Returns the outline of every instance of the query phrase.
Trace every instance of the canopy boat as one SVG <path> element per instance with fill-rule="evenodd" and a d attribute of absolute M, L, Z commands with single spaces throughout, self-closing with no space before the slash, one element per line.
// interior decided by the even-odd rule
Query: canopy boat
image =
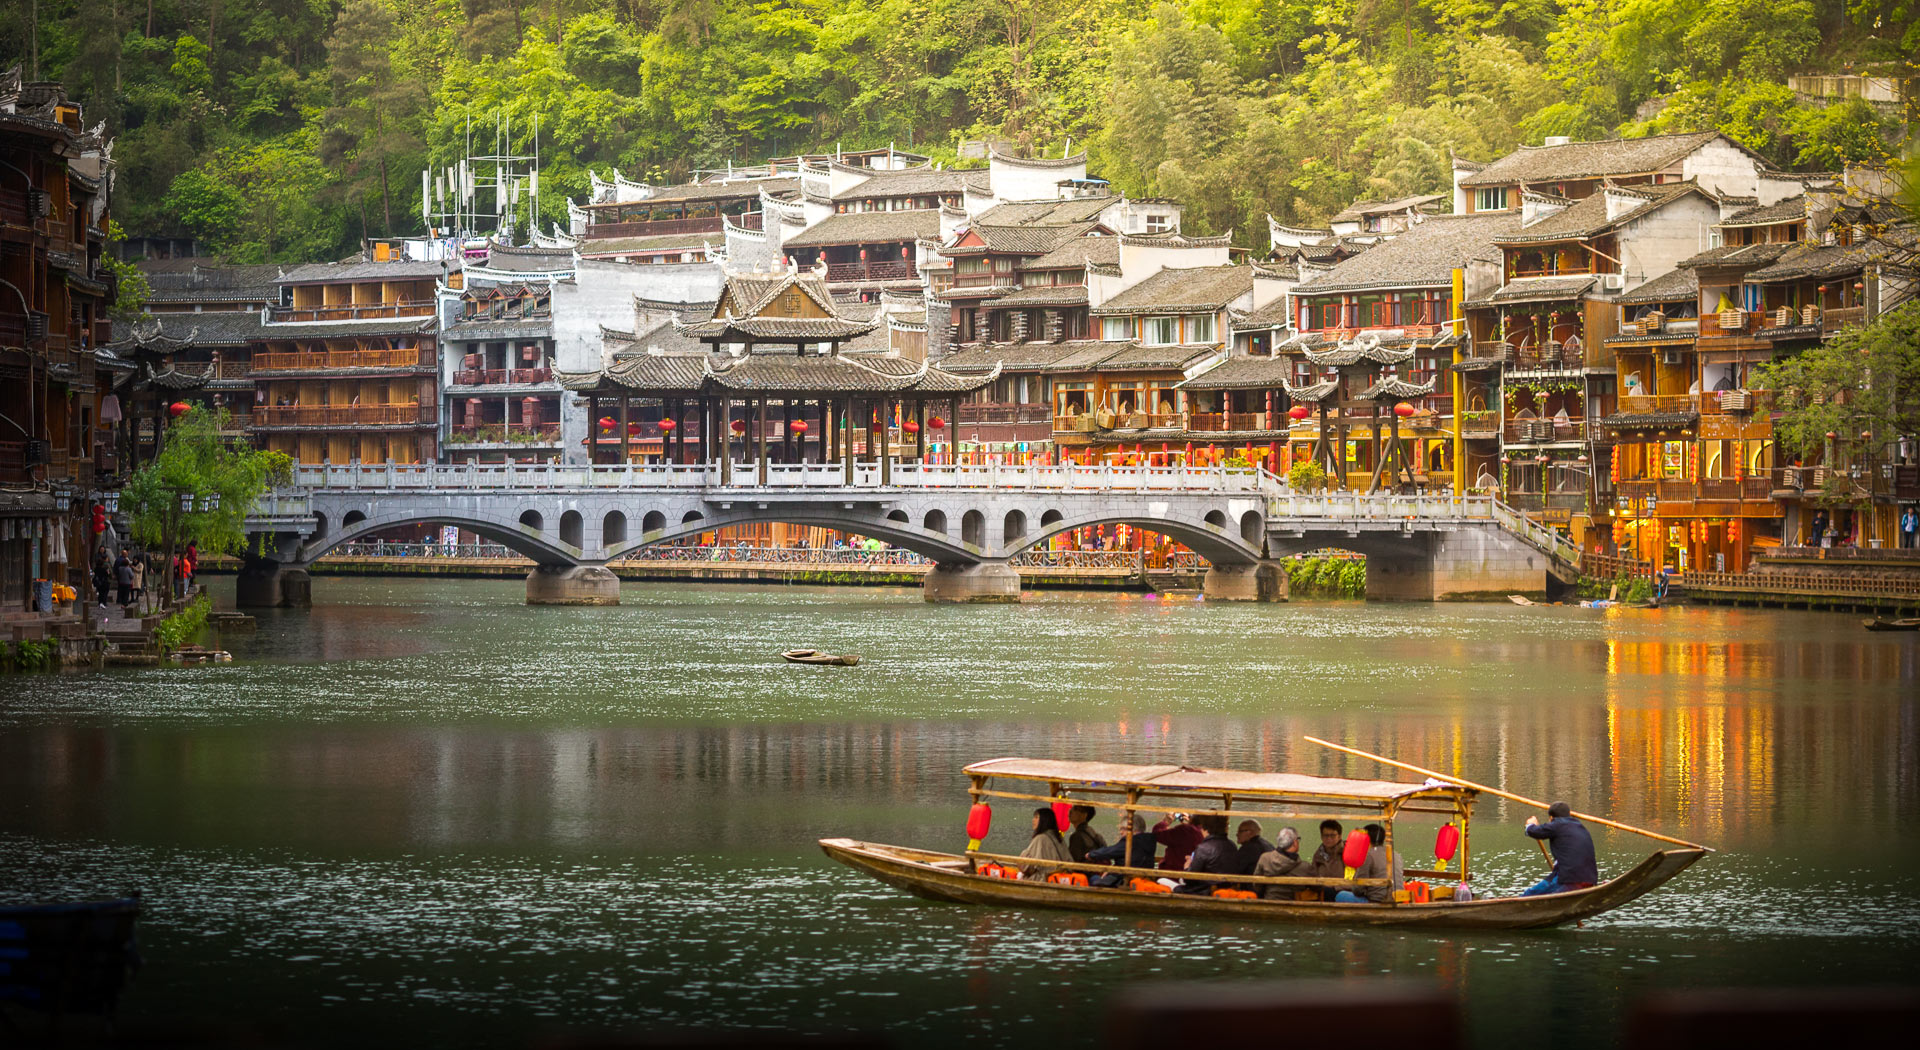
<path fill-rule="evenodd" d="M 856 666 L 861 658 L 856 654 L 831 654 L 812 649 L 795 649 L 782 652 L 783 659 L 793 663 L 821 665 Z"/>
<path fill-rule="evenodd" d="M 1863 625 L 1867 630 L 1880 632 L 1893 631 L 1920 631 L 1920 618 L 1878 618 L 1871 620 L 1864 620 Z"/>
<path fill-rule="evenodd" d="M 1473 806 L 1481 792 L 1515 796 L 1466 782 L 1430 778 L 1422 783 L 1355 780 L 1295 774 L 1196 769 L 1191 767 L 1001 758 L 970 765 L 969 849 L 961 853 L 931 851 L 841 838 L 819 840 L 827 856 L 917 896 L 939 901 L 1091 911 L 1302 923 L 1512 929 L 1547 927 L 1575 922 L 1625 904 L 1661 885 L 1709 851 L 1706 847 L 1579 814 L 1582 819 L 1632 830 L 1682 846 L 1657 851 L 1633 869 L 1592 887 L 1533 897 L 1455 899 L 1456 886 L 1471 884 L 1469 825 Z M 1150 881 L 1173 873 L 1157 869 L 1038 860 L 983 851 L 979 842 L 991 820 L 990 799 L 1129 812 L 1211 812 L 1228 818 L 1290 823 L 1301 831 L 1307 849 L 1320 821 L 1332 816 L 1350 829 L 1365 821 L 1383 825 L 1388 860 L 1407 840 L 1394 838 L 1397 821 L 1442 822 L 1432 867 L 1405 867 L 1409 889 L 1392 894 L 1388 903 L 1337 903 L 1297 891 L 1383 886 L 1388 879 L 1337 879 L 1177 873 L 1181 879 L 1223 883 L 1214 893 L 1168 893 Z M 1101 874 L 1120 874 L 1122 885 L 1110 888 L 1087 884 Z M 1019 868 L 1044 869 L 1045 877 L 1009 877 Z M 1279 900 L 1263 895 L 1270 886 L 1284 890 Z M 1255 887 L 1262 895 L 1225 893 Z"/>

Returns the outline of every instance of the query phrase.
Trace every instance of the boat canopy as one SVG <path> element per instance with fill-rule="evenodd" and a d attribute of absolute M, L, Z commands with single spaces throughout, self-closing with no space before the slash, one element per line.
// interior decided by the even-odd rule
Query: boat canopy
<path fill-rule="evenodd" d="M 971 777 L 1004 777 L 1099 789 L 1137 790 L 1149 794 L 1190 793 L 1324 801 L 1332 803 L 1368 804 L 1381 809 L 1399 808 L 1412 799 L 1434 799 L 1456 804 L 1472 799 L 1478 791 L 1436 781 L 1417 783 L 1349 779 L 1298 774 L 1213 770 L 1177 765 L 1139 765 L 1010 757 L 977 762 L 964 768 Z"/>

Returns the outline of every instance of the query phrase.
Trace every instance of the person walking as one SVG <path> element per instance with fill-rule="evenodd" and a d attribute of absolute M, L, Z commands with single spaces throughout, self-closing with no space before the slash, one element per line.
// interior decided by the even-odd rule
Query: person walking
<path fill-rule="evenodd" d="M 98 551 L 92 570 L 92 577 L 97 604 L 104 608 L 109 604 L 114 582 L 114 573 L 112 561 L 107 551 L 103 548 Z"/>
<path fill-rule="evenodd" d="M 1916 538 L 1920 531 L 1920 508 L 1910 504 L 1904 510 L 1899 519 L 1899 525 L 1900 537 L 1899 544 L 1902 549 L 1912 549 L 1916 547 Z"/>
<path fill-rule="evenodd" d="M 132 560 L 123 549 L 118 555 L 113 564 L 114 577 L 117 584 L 117 595 L 118 603 L 123 609 L 133 602 L 133 586 L 135 578 Z"/>
<path fill-rule="evenodd" d="M 131 559 L 131 592 L 130 603 L 145 604 L 146 594 L 145 583 L 148 569 L 147 556 L 141 552 L 136 552 Z"/>

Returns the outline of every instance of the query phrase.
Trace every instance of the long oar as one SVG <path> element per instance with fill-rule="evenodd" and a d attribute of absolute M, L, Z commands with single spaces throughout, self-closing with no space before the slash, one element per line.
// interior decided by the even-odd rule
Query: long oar
<path fill-rule="evenodd" d="M 1544 810 L 1548 808 L 1547 804 L 1485 785 L 1479 784 L 1451 775 L 1401 762 L 1368 752 L 1336 744 L 1311 736 L 1304 736 L 1307 741 L 1339 751 L 1372 760 L 1462 787 L 1484 792 Z M 1657 840 L 1711 852 L 1711 847 L 1576 811 L 1572 815 L 1584 821 L 1638 834 Z"/>

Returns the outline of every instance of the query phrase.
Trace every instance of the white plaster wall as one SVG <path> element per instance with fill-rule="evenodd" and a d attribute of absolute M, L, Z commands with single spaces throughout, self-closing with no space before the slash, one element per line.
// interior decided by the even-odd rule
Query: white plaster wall
<path fill-rule="evenodd" d="M 1757 196 L 1759 191 L 1759 168 L 1755 159 L 1723 137 L 1710 141 L 1682 160 L 1682 178 L 1695 180 L 1708 190 L 1721 195 Z"/>
<path fill-rule="evenodd" d="M 1059 196 L 1058 185 L 1062 181 L 1086 179 L 1086 166 L 1083 156 L 1076 164 L 1064 165 L 1032 166 L 994 153 L 988 157 L 992 194 L 998 203 L 1055 199 Z"/>
<path fill-rule="evenodd" d="M 1688 195 L 1626 225 L 1619 233 L 1624 288 L 1631 288 L 1673 270 L 1678 262 L 1708 249 L 1712 243 L 1712 227 L 1720 218 L 1718 204 L 1697 195 Z"/>
<path fill-rule="evenodd" d="M 1251 309 L 1258 310 L 1277 300 L 1283 299 L 1290 294 L 1296 283 L 1295 279 L 1269 276 L 1256 269 L 1253 278 L 1251 296 Z"/>

